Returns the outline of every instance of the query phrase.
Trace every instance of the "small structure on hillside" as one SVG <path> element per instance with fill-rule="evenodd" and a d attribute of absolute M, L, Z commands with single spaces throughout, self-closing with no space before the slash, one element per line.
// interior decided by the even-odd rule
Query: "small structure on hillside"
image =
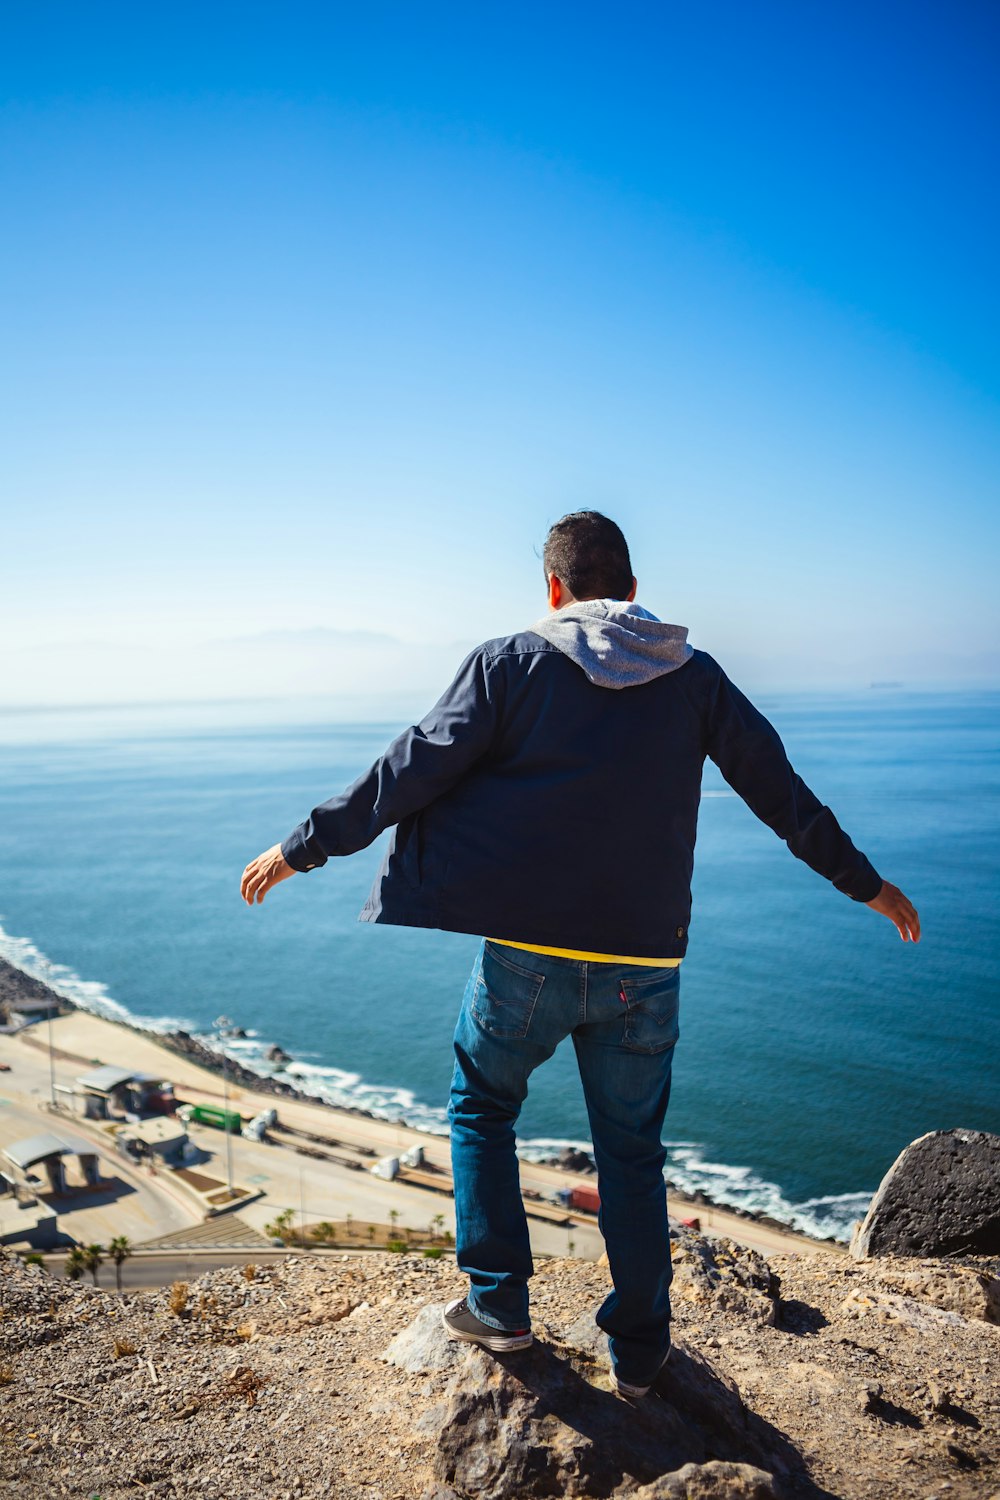
<path fill-rule="evenodd" d="M 62 1012 L 62 1007 L 58 998 L 53 995 L 53 999 L 36 999 L 23 997 L 8 1003 L 7 1007 L 8 1029 L 12 1031 L 20 1030 L 27 1026 L 52 1017 L 58 1017 Z"/>
<path fill-rule="evenodd" d="M 0 1150 L 0 1173 L 15 1192 L 26 1190 L 33 1194 L 48 1193 L 58 1196 L 73 1190 L 68 1188 L 63 1158 L 68 1155 L 77 1157 L 85 1184 L 95 1186 L 101 1182 L 98 1155 L 93 1146 L 81 1139 L 43 1132 L 24 1140 L 12 1143 Z"/>
<path fill-rule="evenodd" d="M 76 1079 L 72 1095 L 76 1110 L 86 1118 L 109 1118 L 115 1113 L 138 1116 L 150 1113 L 168 1113 L 174 1108 L 173 1085 L 148 1074 L 112 1065 L 104 1065 Z"/>
<path fill-rule="evenodd" d="M 189 1142 L 188 1134 L 183 1124 L 174 1117 L 154 1116 L 154 1117 L 124 1126 L 117 1132 L 117 1145 L 122 1154 L 133 1160 L 147 1160 L 155 1158 L 170 1166 L 182 1166 L 187 1159 Z"/>

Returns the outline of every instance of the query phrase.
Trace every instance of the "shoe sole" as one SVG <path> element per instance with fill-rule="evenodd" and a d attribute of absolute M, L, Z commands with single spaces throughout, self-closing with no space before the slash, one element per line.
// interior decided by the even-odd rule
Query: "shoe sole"
<path fill-rule="evenodd" d="M 662 1374 L 669 1362 L 672 1351 L 672 1345 L 668 1350 L 658 1370 L 649 1384 L 640 1386 L 620 1381 L 612 1369 L 610 1373 L 610 1381 L 613 1391 L 622 1396 L 631 1399 L 638 1399 L 648 1394 Z"/>
<path fill-rule="evenodd" d="M 442 1312 L 442 1322 L 447 1335 L 450 1339 L 472 1343 L 488 1349 L 492 1352 L 510 1352 L 529 1347 L 533 1342 L 533 1336 L 530 1332 L 523 1335 L 504 1335 L 498 1332 L 496 1336 L 482 1336 L 457 1329 L 447 1321 L 446 1315 Z"/>

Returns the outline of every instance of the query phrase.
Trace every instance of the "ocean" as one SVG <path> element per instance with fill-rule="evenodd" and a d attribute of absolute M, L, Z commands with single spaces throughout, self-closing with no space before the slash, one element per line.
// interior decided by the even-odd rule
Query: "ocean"
<path fill-rule="evenodd" d="M 845 1238 L 900 1149 L 924 1131 L 961 1126 L 1000 1132 L 1000 947 L 996 917 L 1000 872 L 1000 693 L 936 694 L 874 689 L 862 695 L 761 695 L 759 703 L 781 732 L 794 765 L 884 875 L 906 891 L 920 911 L 925 938 L 904 946 L 889 923 L 845 898 L 793 858 L 708 765 L 700 818 L 690 947 L 681 978 L 681 1032 L 666 1130 L 669 1178 L 685 1191 L 703 1190 L 720 1203 L 761 1211 L 811 1233 Z M 207 1038 L 220 1014 L 249 1033 L 227 1047 L 242 1061 L 266 1073 L 265 1048 L 276 1041 L 294 1057 L 286 1074 L 311 1093 L 444 1132 L 453 1022 L 478 942 L 474 936 L 364 925 L 355 921 L 380 858 L 382 844 L 283 884 L 253 911 L 238 896 L 243 866 L 368 766 L 401 725 L 325 723 L 291 705 L 0 713 L 0 952 L 92 1010 L 161 1030 L 180 1027 Z M 589 1138 L 571 1047 L 537 1073 L 518 1128 L 522 1152 L 536 1157 Z"/>

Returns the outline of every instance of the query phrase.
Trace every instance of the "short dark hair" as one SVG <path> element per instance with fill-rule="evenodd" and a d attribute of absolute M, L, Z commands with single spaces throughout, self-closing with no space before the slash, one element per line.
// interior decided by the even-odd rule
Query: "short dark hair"
<path fill-rule="evenodd" d="M 543 549 L 543 563 L 546 579 L 555 574 L 577 600 L 601 598 L 626 599 L 634 584 L 627 542 L 617 524 L 599 512 L 588 510 L 568 514 L 555 523 L 548 532 Z"/>

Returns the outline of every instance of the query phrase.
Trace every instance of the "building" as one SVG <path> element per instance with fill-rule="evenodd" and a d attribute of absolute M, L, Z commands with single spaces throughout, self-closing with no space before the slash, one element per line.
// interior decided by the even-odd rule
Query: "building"
<path fill-rule="evenodd" d="M 119 1150 L 130 1159 L 144 1159 L 155 1158 L 170 1166 L 181 1166 L 186 1162 L 188 1150 L 188 1134 L 183 1124 L 176 1117 L 156 1116 L 120 1127 L 117 1133 L 116 1142 Z"/>
<path fill-rule="evenodd" d="M 0 1178 L 17 1195 L 50 1193 L 59 1196 L 68 1192 L 63 1158 L 68 1155 L 77 1156 L 85 1185 L 96 1186 L 101 1182 L 97 1150 L 91 1144 L 78 1138 L 43 1132 L 24 1140 L 12 1143 L 0 1150 Z"/>
<path fill-rule="evenodd" d="M 172 1084 L 144 1073 L 112 1065 L 105 1065 L 77 1078 L 71 1091 L 56 1086 L 60 1093 L 71 1092 L 75 1109 L 86 1118 L 111 1118 L 113 1114 L 139 1116 L 151 1112 L 168 1112 L 174 1105 Z"/>
<path fill-rule="evenodd" d="M 20 1030 L 29 1025 L 53 1017 L 58 1017 L 62 1012 L 62 1007 L 57 997 L 52 999 L 38 999 L 20 998 L 9 1003 L 7 1007 L 8 1022 L 5 1029 L 12 1032 Z"/>

